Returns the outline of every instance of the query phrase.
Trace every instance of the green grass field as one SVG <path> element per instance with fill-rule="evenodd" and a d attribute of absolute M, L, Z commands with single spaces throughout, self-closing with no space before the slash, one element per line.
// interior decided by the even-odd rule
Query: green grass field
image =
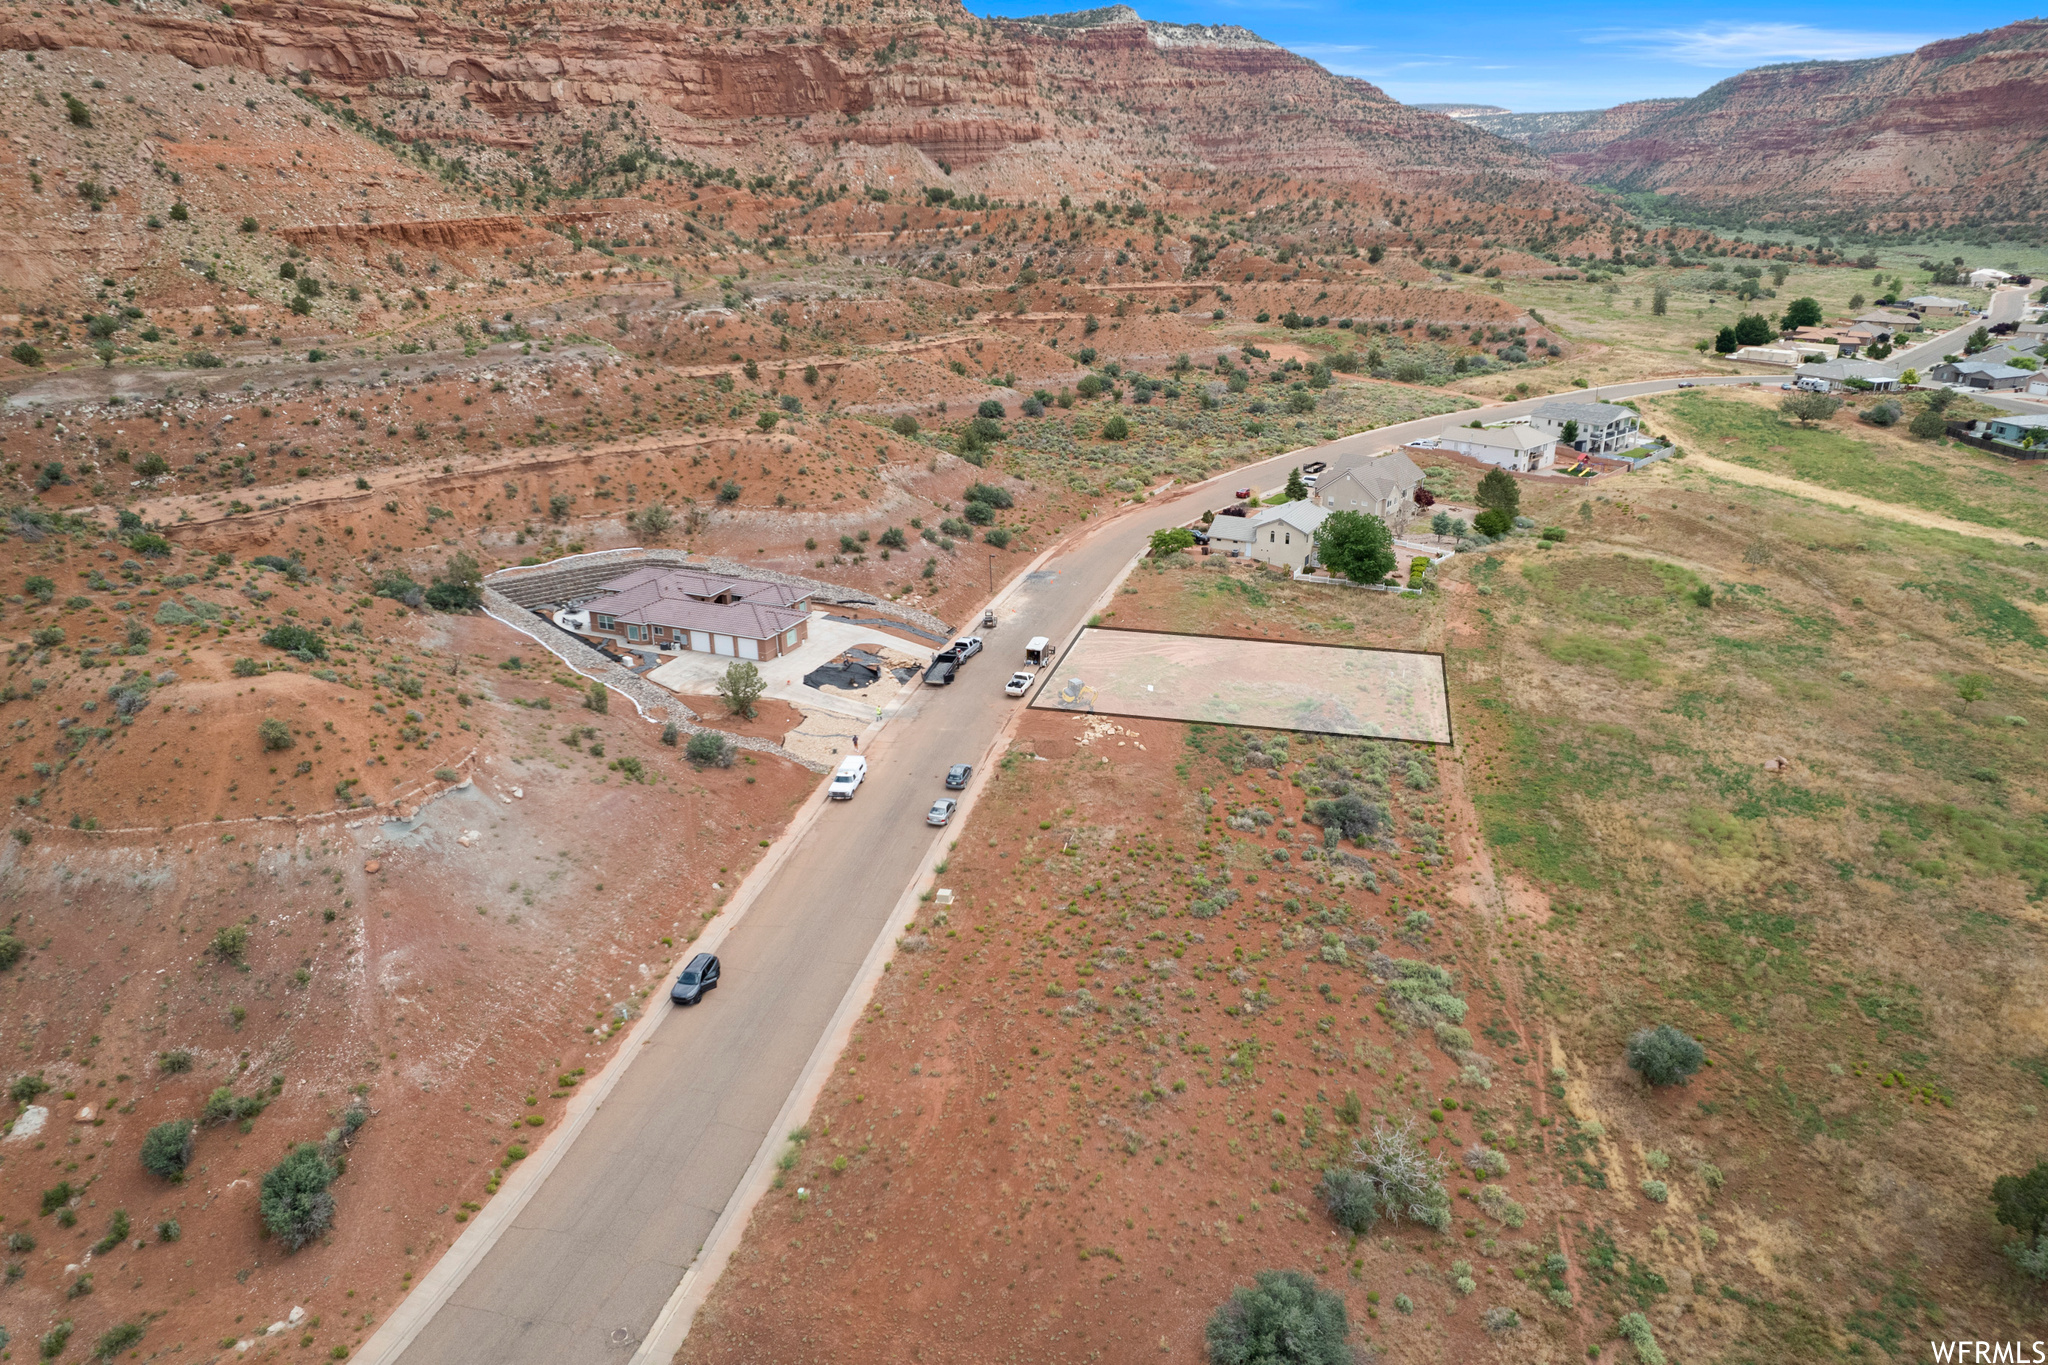
<path fill-rule="evenodd" d="M 1779 413 L 1767 398 L 1731 397 L 1696 391 L 1645 400 L 1643 408 L 1668 422 L 1682 447 L 1766 471 L 1975 524 L 2048 537 L 2048 462 L 2022 465 L 1970 447 L 1911 438 L 1901 425 L 1882 429 L 1860 422 L 1847 407 L 1829 422 L 1806 428 Z"/>

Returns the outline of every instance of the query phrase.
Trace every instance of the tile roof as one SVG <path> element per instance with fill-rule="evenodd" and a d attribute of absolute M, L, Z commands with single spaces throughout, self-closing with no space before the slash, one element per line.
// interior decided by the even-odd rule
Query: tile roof
<path fill-rule="evenodd" d="M 617 622 L 715 632 L 745 638 L 766 639 L 796 626 L 808 618 L 808 611 L 793 608 L 790 603 L 805 600 L 807 594 L 786 585 L 680 570 L 645 568 L 603 585 L 603 594 L 583 605 L 589 614 L 613 617 Z M 726 604 L 703 599 L 729 593 L 741 599 Z"/>
<path fill-rule="evenodd" d="M 1421 468 L 1402 451 L 1395 449 L 1382 454 L 1355 457 L 1322 474 L 1319 478 L 1316 491 L 1319 498 L 1338 482 L 1348 478 L 1370 495 L 1382 498 L 1391 493 L 1411 488 L 1419 484 L 1424 476 Z"/>
<path fill-rule="evenodd" d="M 1622 406 L 1596 402 L 1567 402 L 1546 403 L 1533 412 L 1534 418 L 1559 422 L 1576 421 L 1582 426 L 1602 427 L 1623 420 L 1635 420 L 1638 415 L 1634 410 Z"/>

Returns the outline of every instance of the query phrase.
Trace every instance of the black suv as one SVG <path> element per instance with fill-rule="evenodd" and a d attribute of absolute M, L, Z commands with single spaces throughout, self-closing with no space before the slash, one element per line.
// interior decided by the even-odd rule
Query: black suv
<path fill-rule="evenodd" d="M 672 987 L 671 998 L 676 1004 L 687 1005 L 697 1003 L 704 994 L 717 987 L 720 976 L 720 963 L 716 956 L 706 953 L 699 953 L 690 959 Z"/>

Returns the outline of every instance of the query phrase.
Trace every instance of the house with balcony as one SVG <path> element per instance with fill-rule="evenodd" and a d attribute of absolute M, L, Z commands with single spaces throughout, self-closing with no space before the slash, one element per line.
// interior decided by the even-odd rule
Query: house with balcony
<path fill-rule="evenodd" d="M 1638 414 L 1631 408 L 1606 403 L 1565 401 L 1544 404 L 1531 415 L 1530 424 L 1533 429 L 1550 434 L 1560 442 L 1582 453 L 1601 455 L 1616 453 L 1642 443 Z M 1568 426 L 1571 430 L 1571 440 L 1564 439 Z"/>

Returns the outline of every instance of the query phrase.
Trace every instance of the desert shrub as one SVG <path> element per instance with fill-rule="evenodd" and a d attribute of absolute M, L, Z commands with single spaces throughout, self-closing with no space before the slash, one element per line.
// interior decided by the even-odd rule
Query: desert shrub
<path fill-rule="evenodd" d="M 1487 509 L 1479 512 L 1474 519 L 1474 529 L 1483 535 L 1497 538 L 1506 535 L 1513 528 L 1513 518 L 1511 514 L 1499 509 Z"/>
<path fill-rule="evenodd" d="M 685 757 L 698 766 L 732 767 L 736 748 L 730 737 L 714 731 L 701 731 L 692 735 L 685 749 Z"/>
<path fill-rule="evenodd" d="M 1913 436 L 1925 439 L 1939 439 L 1946 434 L 1946 423 L 1940 412 L 1931 406 L 1925 408 L 1912 419 L 1908 429 Z"/>
<path fill-rule="evenodd" d="M 411 607 L 419 607 L 424 601 L 424 589 L 403 570 L 393 569 L 385 572 L 374 581 L 371 590 L 373 595 L 387 598 Z"/>
<path fill-rule="evenodd" d="M 8 1087 L 8 1098 L 16 1104 L 24 1106 L 30 1103 L 37 1097 L 52 1088 L 40 1072 L 19 1076 Z"/>
<path fill-rule="evenodd" d="M 1864 422 L 1882 427 L 1892 426 L 1899 420 L 1903 412 L 1901 405 L 1894 400 L 1884 400 L 1863 411 L 1860 415 Z"/>
<path fill-rule="evenodd" d="M 289 726 L 283 721 L 273 717 L 262 720 L 259 725 L 259 738 L 264 751 L 277 751 L 287 749 L 293 746 L 294 740 Z"/>
<path fill-rule="evenodd" d="M 45 1216 L 59 1209 L 66 1207 L 78 1193 L 68 1182 L 61 1182 L 41 1192 L 40 1213 Z"/>
<path fill-rule="evenodd" d="M 976 526 L 988 526 L 994 521 L 995 511 L 988 504 L 970 501 L 963 507 L 963 515 L 970 524 Z"/>
<path fill-rule="evenodd" d="M 26 950 L 26 943 L 10 931 L 0 929 L 0 971 L 9 968 L 22 957 Z M 28 831 L 24 829 L 17 832 L 17 839 Z"/>
<path fill-rule="evenodd" d="M 1461 1295 L 1468 1295 L 1476 1291 L 1477 1286 L 1470 1262 L 1462 1259 L 1452 1262 L 1451 1273 L 1453 1288 Z"/>
<path fill-rule="evenodd" d="M 757 711 L 756 704 L 767 691 L 767 684 L 756 664 L 750 661 L 733 661 L 716 683 L 715 689 L 731 714 L 743 714 L 749 719 L 755 718 Z"/>
<path fill-rule="evenodd" d="M 129 1217 L 124 1210 L 116 1208 L 111 1216 L 107 1231 L 94 1245 L 92 1249 L 95 1254 L 103 1255 L 117 1246 L 127 1238 L 132 1227 Z"/>
<path fill-rule="evenodd" d="M 210 943 L 211 951 L 223 961 L 239 965 L 243 962 L 249 935 L 246 925 L 236 924 L 219 928 Z"/>
<path fill-rule="evenodd" d="M 143 1326 L 134 1322 L 122 1322 L 104 1332 L 94 1346 L 93 1355 L 102 1360 L 108 1360 L 133 1347 L 143 1338 L 145 1331 Z"/>
<path fill-rule="evenodd" d="M 181 1225 L 174 1219 L 166 1219 L 157 1224 L 156 1229 L 158 1240 L 164 1243 L 173 1243 L 181 1239 L 182 1233 Z"/>
<path fill-rule="evenodd" d="M 296 1250 L 322 1234 L 332 1225 L 335 1206 L 329 1188 L 337 1173 L 315 1144 L 305 1143 L 296 1147 L 263 1177 L 258 1203 L 264 1226 L 290 1250 Z"/>
<path fill-rule="evenodd" d="M 1406 1124 L 1396 1128 L 1377 1122 L 1371 1135 L 1354 1141 L 1350 1159 L 1356 1175 L 1366 1183 L 1363 1193 L 1349 1181 L 1333 1181 L 1328 1175 L 1319 1190 L 1335 1216 L 1330 1195 L 1341 1193 L 1350 1228 L 1360 1220 L 1359 1200 L 1369 1200 L 1373 1215 L 1397 1223 L 1404 1219 L 1447 1231 L 1451 1221 L 1451 1199 L 1445 1187 L 1446 1163 L 1426 1150 Z"/>
<path fill-rule="evenodd" d="M 890 424 L 891 429 L 901 436 L 908 437 L 916 435 L 920 428 L 917 419 L 913 416 L 906 414 L 897 416 Z"/>
<path fill-rule="evenodd" d="M 2022 1272 L 2037 1282 L 2048 1281 L 2048 1160 L 2037 1164 L 2024 1176 L 2003 1176 L 1994 1181 L 1991 1194 L 1997 1222 L 2020 1232 L 2020 1239 L 2005 1244 L 2005 1253 Z"/>
<path fill-rule="evenodd" d="M 1520 1229 L 1526 1221 L 1526 1210 L 1508 1194 L 1505 1186 L 1489 1184 L 1482 1187 L 1475 1200 L 1484 1213 L 1512 1229 Z"/>
<path fill-rule="evenodd" d="M 1130 434 L 1130 425 L 1122 414 L 1114 414 L 1105 422 L 1102 433 L 1105 440 L 1120 441 L 1127 439 Z"/>
<path fill-rule="evenodd" d="M 676 722 L 670 720 L 664 726 L 661 736 L 661 743 L 669 747 L 677 747 L 680 741 L 680 730 Z"/>
<path fill-rule="evenodd" d="M 1205 1335 L 1211 1365 L 1350 1365 L 1355 1358 L 1347 1343 L 1350 1327 L 1342 1298 L 1319 1287 L 1310 1277 L 1294 1270 L 1259 1272 L 1252 1287 L 1238 1287 L 1210 1319 Z"/>
<path fill-rule="evenodd" d="M 600 715 L 608 713 L 608 693 L 602 682 L 592 682 L 584 694 L 583 707 Z"/>
<path fill-rule="evenodd" d="M 191 1071 L 195 1063 L 195 1057 L 191 1051 L 183 1049 L 175 1049 L 158 1053 L 157 1068 L 161 1074 L 183 1074 Z"/>
<path fill-rule="evenodd" d="M 1667 1024 L 1641 1030 L 1630 1038 L 1626 1052 L 1627 1063 L 1649 1084 L 1663 1086 L 1683 1084 L 1705 1064 L 1705 1052 L 1701 1044 L 1683 1032 Z"/>
<path fill-rule="evenodd" d="M 1495 1334 L 1504 1334 L 1519 1328 L 1521 1320 L 1517 1311 L 1505 1306 L 1496 1306 L 1488 1309 L 1483 1318 L 1483 1323 L 1487 1330 Z"/>
<path fill-rule="evenodd" d="M 1507 1176 L 1510 1164 L 1504 1154 L 1483 1144 L 1476 1143 L 1466 1149 L 1464 1156 L 1465 1165 L 1477 1176 L 1497 1178 Z"/>
<path fill-rule="evenodd" d="M 1621 1317 L 1617 1323 L 1616 1333 L 1630 1343 L 1643 1365 L 1665 1365 L 1666 1358 L 1656 1342 L 1647 1318 L 1641 1312 L 1631 1312 Z"/>
<path fill-rule="evenodd" d="M 43 1360 L 54 1360 L 63 1354 L 73 1330 L 73 1321 L 65 1320 L 58 1323 L 39 1340 L 39 1351 Z"/>
<path fill-rule="evenodd" d="M 1310 801 L 1306 813 L 1308 819 L 1327 831 L 1335 831 L 1340 837 L 1354 839 L 1377 833 L 1389 825 L 1390 817 L 1384 807 L 1367 801 L 1357 793 L 1348 792 L 1336 798 L 1321 798 Z"/>
<path fill-rule="evenodd" d="M 1668 1201 L 1668 1187 L 1665 1181 L 1654 1179 L 1645 1179 L 1641 1184 L 1641 1189 L 1645 1196 L 1654 1202 L 1661 1204 Z"/>
<path fill-rule="evenodd" d="M 1453 978 L 1448 970 L 1435 964 L 1380 956 L 1374 956 L 1372 971 L 1386 981 L 1386 994 L 1409 1015 L 1431 1023 L 1440 1018 L 1462 1024 L 1468 1005 L 1453 989 Z"/>
<path fill-rule="evenodd" d="M 1326 1170 L 1315 1191 L 1338 1226 L 1355 1234 L 1367 1233 L 1376 1224 L 1379 1214 L 1376 1189 L 1364 1172 L 1339 1166 Z"/>
<path fill-rule="evenodd" d="M 193 1154 L 193 1136 L 196 1125 L 189 1118 L 162 1123 L 150 1129 L 141 1146 L 140 1159 L 145 1168 L 159 1177 L 175 1181 L 181 1177 Z"/>
<path fill-rule="evenodd" d="M 263 644 L 307 659 L 327 657 L 327 646 L 319 635 L 309 628 L 292 623 L 282 623 L 273 627 L 259 638 Z"/>
<path fill-rule="evenodd" d="M 1006 490 L 998 486 L 980 482 L 976 482 L 968 486 L 963 495 L 965 501 L 980 502 L 997 509 L 1008 509 L 1014 506 L 1013 496 Z"/>

